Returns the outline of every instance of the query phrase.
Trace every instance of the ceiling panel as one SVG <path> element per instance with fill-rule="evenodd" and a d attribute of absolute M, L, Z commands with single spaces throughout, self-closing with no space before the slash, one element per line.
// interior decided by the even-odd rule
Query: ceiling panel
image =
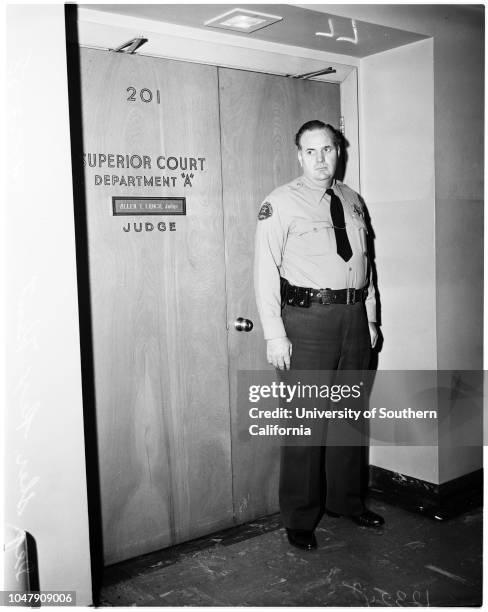
<path fill-rule="evenodd" d="M 205 22 L 236 8 L 242 8 L 247 11 L 254 10 L 282 17 L 282 20 L 251 33 L 233 32 L 236 36 L 285 44 L 361 58 L 420 40 L 426 37 L 419 34 L 396 29 L 294 6 L 281 4 L 130 4 L 82 4 L 81 7 L 112 13 L 199 28 L 217 33 L 220 31 L 204 25 Z"/>

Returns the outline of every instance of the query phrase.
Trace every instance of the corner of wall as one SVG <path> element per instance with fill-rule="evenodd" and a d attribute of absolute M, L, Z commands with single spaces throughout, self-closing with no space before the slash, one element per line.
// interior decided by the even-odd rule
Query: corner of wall
<path fill-rule="evenodd" d="M 7 100 L 10 152 L 7 162 L 7 194 L 9 203 L 5 216 L 9 230 L 6 235 L 7 287 L 8 292 L 6 342 L 9 357 L 6 396 L 8 411 L 6 415 L 6 497 L 5 518 L 12 525 L 32 535 L 36 545 L 41 590 L 76 590 L 78 605 L 90 605 L 92 600 L 79 335 L 68 103 L 64 11 L 64 5 L 11 5 L 8 10 L 8 81 Z"/>

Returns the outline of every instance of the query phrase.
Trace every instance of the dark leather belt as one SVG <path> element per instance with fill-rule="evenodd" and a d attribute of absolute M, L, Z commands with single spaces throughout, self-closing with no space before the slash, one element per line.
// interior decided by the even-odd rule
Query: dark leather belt
<path fill-rule="evenodd" d="M 351 305 L 356 303 L 365 301 L 368 293 L 368 288 L 356 289 L 352 288 L 348 289 L 334 290 L 328 288 L 324 289 L 317 289 L 300 287 L 292 285 L 285 279 L 281 277 L 281 295 L 282 307 L 286 304 L 301 307 L 309 307 L 311 302 L 316 302 L 323 305 L 340 304 L 347 304 Z"/>

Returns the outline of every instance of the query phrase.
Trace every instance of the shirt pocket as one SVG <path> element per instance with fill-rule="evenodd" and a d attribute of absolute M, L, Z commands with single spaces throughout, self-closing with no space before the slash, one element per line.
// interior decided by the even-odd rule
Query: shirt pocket
<path fill-rule="evenodd" d="M 305 255 L 322 255 L 336 251 L 336 243 L 334 229 L 330 221 L 316 221 L 300 219 L 295 222 L 293 234 L 298 242 L 301 253 Z"/>
<path fill-rule="evenodd" d="M 350 223 L 353 231 L 357 237 L 361 250 L 365 256 L 367 254 L 367 236 L 368 232 L 366 223 L 362 215 L 355 215 L 351 218 Z"/>

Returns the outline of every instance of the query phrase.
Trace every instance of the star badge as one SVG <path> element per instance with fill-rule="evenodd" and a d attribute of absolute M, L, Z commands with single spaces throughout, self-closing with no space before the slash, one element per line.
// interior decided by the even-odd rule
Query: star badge
<path fill-rule="evenodd" d="M 356 202 L 354 205 L 353 203 L 353 210 L 354 214 L 360 217 L 364 216 L 361 208 Z"/>

